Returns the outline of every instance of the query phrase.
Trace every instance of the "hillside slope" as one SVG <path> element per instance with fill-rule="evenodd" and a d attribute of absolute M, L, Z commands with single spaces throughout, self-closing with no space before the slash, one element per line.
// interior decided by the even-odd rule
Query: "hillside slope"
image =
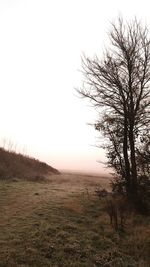
<path fill-rule="evenodd" d="M 47 164 L 36 159 L 13 152 L 6 151 L 5 149 L 1 148 L 0 149 L 0 179 L 9 179 L 13 178 L 26 179 L 33 179 L 37 180 L 41 177 L 47 174 L 59 174 L 60 172 Z"/>

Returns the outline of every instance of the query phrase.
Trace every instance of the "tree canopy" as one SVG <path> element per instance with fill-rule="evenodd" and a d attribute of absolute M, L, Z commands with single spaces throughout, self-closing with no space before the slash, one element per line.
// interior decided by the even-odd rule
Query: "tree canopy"
<path fill-rule="evenodd" d="M 91 58 L 84 56 L 82 59 L 82 66 L 85 79 L 83 87 L 77 91 L 84 97 L 88 98 L 99 111 L 99 116 L 95 126 L 96 129 L 101 131 L 108 142 L 105 146 L 107 150 L 108 161 L 108 165 L 114 168 L 116 174 L 117 180 L 116 184 L 120 190 L 125 192 L 130 199 L 138 200 L 139 191 L 140 177 L 144 177 L 149 180 L 150 172 L 149 174 L 150 154 L 149 150 L 150 142 L 150 39 L 148 29 L 135 19 L 129 22 L 125 22 L 120 17 L 117 22 L 112 24 L 112 28 L 110 32 L 110 38 L 111 46 L 106 50 L 102 59 L 97 57 Z M 144 162 L 141 167 L 139 163 L 141 156 Z"/>

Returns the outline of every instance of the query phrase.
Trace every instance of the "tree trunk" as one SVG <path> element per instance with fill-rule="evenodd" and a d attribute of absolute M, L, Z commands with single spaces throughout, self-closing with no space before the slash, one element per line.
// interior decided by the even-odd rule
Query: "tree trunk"
<path fill-rule="evenodd" d="M 133 129 L 133 122 L 130 121 L 129 138 L 130 149 L 131 155 L 131 172 L 132 176 L 131 185 L 131 192 L 133 200 L 137 201 L 137 169 L 135 153 L 135 143 Z"/>
<path fill-rule="evenodd" d="M 125 116 L 124 125 L 124 134 L 123 147 L 123 151 L 125 166 L 125 174 L 126 188 L 126 192 L 128 196 L 130 193 L 130 186 L 131 180 L 130 182 L 131 178 L 130 169 L 130 165 L 128 153 L 128 134 L 127 123 L 127 119 Z"/>
<path fill-rule="evenodd" d="M 131 61 L 129 59 L 128 62 L 129 80 L 129 96 L 128 121 L 129 127 L 128 132 L 130 151 L 130 155 L 131 173 L 131 180 L 130 189 L 131 197 L 134 203 L 136 202 L 137 198 L 137 169 L 136 165 L 135 148 L 134 130 L 135 116 L 134 104 L 133 95 L 133 90 L 134 92 L 132 85 L 132 76 L 133 66 Z"/>

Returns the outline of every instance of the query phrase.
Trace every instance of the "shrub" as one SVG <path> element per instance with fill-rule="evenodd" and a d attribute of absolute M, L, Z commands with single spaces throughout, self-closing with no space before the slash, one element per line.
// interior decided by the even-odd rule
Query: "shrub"
<path fill-rule="evenodd" d="M 107 213 L 110 219 L 110 223 L 112 226 L 116 231 L 120 230 L 123 231 L 125 230 L 125 226 L 128 215 L 130 211 L 130 207 L 128 202 L 126 198 L 120 195 L 112 194 L 112 195 L 106 198 L 105 205 L 105 210 Z"/>

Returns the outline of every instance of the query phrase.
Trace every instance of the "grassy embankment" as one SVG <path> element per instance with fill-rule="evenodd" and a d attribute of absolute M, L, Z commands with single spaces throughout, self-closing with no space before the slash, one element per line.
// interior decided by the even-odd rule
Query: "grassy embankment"
<path fill-rule="evenodd" d="M 35 181 L 39 180 L 43 180 L 47 177 L 44 176 L 47 174 L 59 174 L 59 171 L 50 166 L 49 165 L 34 158 L 20 154 L 21 153 L 16 153 L 12 151 L 8 151 L 2 148 L 0 148 L 0 179 L 3 180 L 12 180 L 23 179 Z"/>

